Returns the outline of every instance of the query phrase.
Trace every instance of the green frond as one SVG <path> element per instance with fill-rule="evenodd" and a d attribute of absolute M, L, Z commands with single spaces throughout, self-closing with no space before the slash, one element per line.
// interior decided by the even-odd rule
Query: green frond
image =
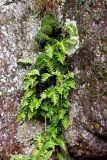
<path fill-rule="evenodd" d="M 64 118 L 65 114 L 67 113 L 67 109 L 65 108 L 60 108 L 62 109 L 59 109 L 58 113 L 59 113 L 58 115 L 59 117 L 58 116 L 59 120 Z"/>
<path fill-rule="evenodd" d="M 62 52 L 67 53 L 68 49 L 67 46 L 67 42 L 64 40 L 60 40 L 62 41 L 58 41 L 57 44 L 57 45 Z"/>
<path fill-rule="evenodd" d="M 33 96 L 30 101 L 29 107 L 32 113 L 35 109 L 36 111 L 40 105 L 40 101 L 34 96 Z"/>
<path fill-rule="evenodd" d="M 52 75 L 48 73 L 44 73 L 43 75 L 42 73 L 42 81 L 44 82 L 48 80 L 48 78 L 52 76 Z"/>
<path fill-rule="evenodd" d="M 44 135 L 42 134 L 44 133 L 36 133 L 35 137 L 34 141 L 35 139 L 35 144 L 38 149 L 41 149 L 44 143 L 45 139 Z"/>
<path fill-rule="evenodd" d="M 44 53 L 40 52 L 36 59 L 35 63 L 35 67 L 39 70 L 43 69 L 45 66 L 44 59 L 47 58 L 46 53 Z"/>
<path fill-rule="evenodd" d="M 63 120 L 62 119 L 62 124 L 65 130 L 69 127 L 69 120 L 68 116 L 65 116 Z"/>
<path fill-rule="evenodd" d="M 52 40 L 52 38 L 51 38 L 47 35 L 41 31 L 39 33 L 38 31 L 38 35 L 37 33 L 35 40 L 36 39 L 39 44 L 49 42 L 53 41 Z"/>
<path fill-rule="evenodd" d="M 65 24 L 64 26 L 64 30 L 67 30 L 69 32 L 71 36 L 77 36 L 77 31 L 76 27 L 72 24 Z"/>
<path fill-rule="evenodd" d="M 54 64 L 52 60 L 47 58 L 48 59 L 44 59 L 44 62 L 46 66 L 49 73 L 51 73 L 55 71 L 55 67 Z"/>
<path fill-rule="evenodd" d="M 71 44 L 69 45 L 74 46 L 78 43 L 78 41 L 74 39 L 69 39 L 71 40 L 67 40 L 67 44 Z"/>
<path fill-rule="evenodd" d="M 53 139 L 50 139 L 42 146 L 41 151 L 42 152 L 46 150 L 50 149 L 54 150 L 55 148 L 56 143 L 55 142 Z"/>
<path fill-rule="evenodd" d="M 54 47 L 48 44 L 47 46 L 46 44 L 45 51 L 48 57 L 49 56 L 51 59 L 53 57 L 54 49 Z"/>
<path fill-rule="evenodd" d="M 63 64 L 64 64 L 65 56 L 66 56 L 65 52 L 56 52 L 55 55 L 57 58 L 57 60 Z"/>
<path fill-rule="evenodd" d="M 51 35 L 52 33 L 52 26 L 49 24 L 45 25 L 41 27 L 41 32 L 47 35 Z"/>
<path fill-rule="evenodd" d="M 29 158 L 31 157 L 27 155 L 23 155 L 19 154 L 21 155 L 12 155 L 10 158 L 10 160 L 32 160 Z"/>
<path fill-rule="evenodd" d="M 39 75 L 39 71 L 36 69 L 32 69 L 32 70 L 28 72 L 25 76 L 26 78 L 30 76 Z"/>
<path fill-rule="evenodd" d="M 63 87 L 58 85 L 59 86 L 55 86 L 56 89 L 59 94 L 62 94 L 63 92 Z"/>
<path fill-rule="evenodd" d="M 58 136 L 56 137 L 56 141 L 58 145 L 58 147 L 59 145 L 62 150 L 63 148 L 63 151 L 66 151 L 66 144 L 65 140 L 63 136 Z"/>
<path fill-rule="evenodd" d="M 20 60 L 19 58 L 17 62 L 24 65 L 32 65 L 34 62 L 34 60 L 30 58 L 20 58 Z"/>
<path fill-rule="evenodd" d="M 67 160 L 65 155 L 63 154 L 65 153 L 58 153 L 58 160 Z"/>
<path fill-rule="evenodd" d="M 59 95 L 56 90 L 54 86 L 52 86 L 48 88 L 47 91 L 48 99 L 49 97 L 52 101 L 55 106 L 57 104 L 59 99 Z"/>
<path fill-rule="evenodd" d="M 42 20 L 41 29 L 43 25 L 44 26 L 50 25 L 51 26 L 53 30 L 55 30 L 60 26 L 59 22 L 57 18 L 51 15 L 45 15 Z"/>
<path fill-rule="evenodd" d="M 53 153 L 53 150 L 49 151 L 48 150 L 46 154 L 45 155 L 45 160 L 49 160 L 51 157 Z"/>

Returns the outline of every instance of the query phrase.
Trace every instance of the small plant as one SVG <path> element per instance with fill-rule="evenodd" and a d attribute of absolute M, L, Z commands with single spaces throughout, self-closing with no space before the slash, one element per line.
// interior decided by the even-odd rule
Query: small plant
<path fill-rule="evenodd" d="M 76 28 L 72 25 L 65 24 L 65 25 L 61 27 L 58 21 L 58 19 L 50 15 L 45 15 L 42 20 L 41 28 L 36 37 L 36 39 L 40 45 L 40 51 L 37 56 L 36 60 L 32 60 L 28 59 L 20 60 L 18 61 L 24 64 L 33 64 L 32 69 L 24 76 L 23 81 L 23 85 L 24 95 L 21 102 L 21 106 L 18 112 L 18 121 L 20 122 L 24 119 L 29 119 L 35 118 L 44 121 L 45 125 L 44 132 L 36 134 L 35 139 L 35 143 L 36 147 L 31 156 L 26 158 L 23 155 L 21 159 L 19 156 L 19 160 L 48 160 L 54 156 L 59 160 L 66 160 L 67 156 L 66 154 L 67 150 L 66 141 L 63 134 L 66 129 L 68 128 L 69 124 L 69 119 L 68 115 L 69 105 L 68 96 L 70 91 L 75 88 L 74 73 L 69 71 L 68 70 L 66 62 L 67 52 L 70 46 L 76 45 L 77 41 L 73 39 L 70 39 L 70 37 L 76 36 L 77 32 Z M 17 155 L 16 158 L 12 156 L 11 160 L 17 160 Z"/>

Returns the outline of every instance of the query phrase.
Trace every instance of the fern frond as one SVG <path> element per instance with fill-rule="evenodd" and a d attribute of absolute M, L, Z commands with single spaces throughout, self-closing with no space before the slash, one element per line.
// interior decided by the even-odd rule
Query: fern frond
<path fill-rule="evenodd" d="M 51 42 L 52 40 L 52 38 L 51 38 L 47 35 L 41 31 L 37 33 L 39 34 L 36 35 L 36 39 L 39 44 L 42 44 L 47 42 Z"/>
<path fill-rule="evenodd" d="M 59 145 L 62 150 L 63 148 L 63 151 L 66 151 L 66 144 L 65 140 L 63 136 L 58 136 L 56 137 L 56 141 L 58 145 L 58 147 Z"/>
<path fill-rule="evenodd" d="M 39 75 L 39 71 L 36 69 L 31 69 L 33 70 L 29 71 L 30 72 L 26 74 L 25 77 L 34 76 L 35 75 Z"/>
<path fill-rule="evenodd" d="M 60 50 L 65 53 L 67 53 L 67 49 L 68 51 L 67 46 L 67 42 L 64 40 L 60 40 L 62 41 L 57 41 L 57 45 Z"/>
<path fill-rule="evenodd" d="M 64 64 L 65 56 L 66 56 L 65 52 L 56 52 L 55 55 L 57 58 L 57 60 L 63 64 Z"/>
<path fill-rule="evenodd" d="M 63 154 L 65 153 L 58 153 L 58 160 L 67 160 L 65 155 Z"/>
<path fill-rule="evenodd" d="M 48 73 L 44 73 L 43 75 L 42 73 L 42 81 L 44 82 L 48 80 L 48 78 L 52 76 L 52 75 Z"/>
<path fill-rule="evenodd" d="M 58 116 L 59 120 L 64 118 L 65 114 L 66 114 L 67 110 L 66 108 L 61 108 L 60 110 L 59 108 L 58 114 L 59 112 Z"/>
<path fill-rule="evenodd" d="M 53 57 L 54 49 L 54 47 L 50 45 L 46 45 L 45 50 L 45 51 L 48 57 L 49 56 L 51 59 Z"/>
<path fill-rule="evenodd" d="M 58 85 L 59 86 L 55 86 L 56 89 L 59 94 L 62 94 L 63 92 L 63 87 Z"/>
<path fill-rule="evenodd" d="M 67 30 L 69 32 L 71 36 L 77 36 L 77 31 L 76 27 L 72 24 L 65 24 L 64 26 L 64 30 Z"/>
<path fill-rule="evenodd" d="M 62 124 L 65 130 L 69 127 L 69 120 L 68 116 L 65 116 L 63 120 L 62 119 Z"/>
<path fill-rule="evenodd" d="M 44 59 L 47 58 L 46 55 L 46 53 L 44 53 L 40 52 L 36 59 L 35 63 L 35 67 L 39 70 L 43 69 L 45 66 Z"/>
<path fill-rule="evenodd" d="M 42 20 L 42 24 L 41 27 L 44 26 L 50 25 L 51 26 L 53 30 L 55 30 L 60 26 L 59 22 L 57 18 L 51 15 L 48 15 L 44 16 Z"/>
<path fill-rule="evenodd" d="M 12 155 L 10 158 L 10 160 L 31 160 L 30 156 L 26 155 L 24 155 L 18 154 L 20 155 Z"/>
<path fill-rule="evenodd" d="M 32 113 L 35 109 L 36 111 L 40 105 L 40 103 L 39 99 L 38 99 L 34 96 L 33 96 L 30 101 L 29 107 Z"/>
<path fill-rule="evenodd" d="M 69 44 L 73 46 L 75 46 L 78 42 L 78 41 L 74 39 L 69 39 L 71 40 L 67 40 L 67 44 Z"/>
<path fill-rule="evenodd" d="M 34 62 L 34 60 L 30 58 L 20 58 L 20 60 L 19 58 L 17 62 L 24 65 L 32 65 Z"/>
<path fill-rule="evenodd" d="M 46 65 L 48 72 L 51 73 L 55 71 L 55 67 L 53 61 L 49 59 L 44 59 L 44 61 Z"/>
<path fill-rule="evenodd" d="M 54 150 L 55 148 L 56 143 L 55 142 L 53 139 L 49 139 L 43 146 L 42 145 L 41 152 L 46 150 L 50 149 Z"/>
<path fill-rule="evenodd" d="M 52 101 L 55 106 L 57 104 L 59 99 L 59 95 L 56 90 L 54 86 L 52 86 L 48 88 L 47 92 L 48 98 L 50 98 Z"/>
<path fill-rule="evenodd" d="M 53 153 L 53 150 L 49 151 L 48 150 L 46 154 L 45 155 L 45 160 L 49 160 L 51 157 Z"/>
<path fill-rule="evenodd" d="M 35 144 L 38 149 L 41 149 L 45 141 L 45 137 L 44 137 L 43 133 L 36 133 L 35 137 L 34 141 L 35 139 Z"/>

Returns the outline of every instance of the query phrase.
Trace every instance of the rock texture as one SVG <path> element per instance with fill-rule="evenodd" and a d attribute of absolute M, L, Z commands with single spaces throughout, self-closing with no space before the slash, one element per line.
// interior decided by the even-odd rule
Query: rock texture
<path fill-rule="evenodd" d="M 34 18 L 33 14 L 35 1 L 33 0 L 0 0 L 0 19 L 1 19 L 0 23 L 1 27 L 0 32 L 1 30 L 0 37 L 1 44 L 0 51 L 0 160 L 7 160 L 10 154 L 15 152 L 16 151 L 21 153 L 22 146 L 23 145 L 17 141 L 19 140 L 16 140 L 17 124 L 16 117 L 17 109 L 20 103 L 20 101 L 22 94 L 21 90 L 22 82 L 22 78 L 25 71 L 24 69 L 17 65 L 17 59 L 21 57 L 25 57 L 29 55 L 29 56 L 34 58 L 35 54 L 30 48 L 31 42 L 35 36 L 36 33 L 38 28 L 39 23 Z"/>
<path fill-rule="evenodd" d="M 106 12 L 107 4 L 106 0 L 66 0 L 65 4 L 62 8 L 63 17 L 65 21 L 69 18 L 77 21 L 80 39 L 80 49 L 75 53 L 68 60 L 70 69 L 75 71 L 76 76 L 77 88 L 70 96 L 70 101 L 72 106 L 69 112 L 70 118 L 70 126 L 66 133 L 66 138 L 68 142 L 69 154 L 69 159 L 72 159 L 72 157 L 76 157 L 84 159 L 88 158 L 91 159 L 94 157 L 98 157 L 98 159 L 102 159 L 100 158 L 107 155 L 107 52 L 106 41 L 107 43 Z M 34 133 L 37 128 L 42 129 L 41 125 L 37 126 L 34 122 L 30 123 L 24 123 L 19 126 L 17 124 L 16 116 L 22 94 L 22 78 L 26 71 L 17 65 L 17 59 L 21 57 L 27 57 L 25 56 L 35 57 L 35 53 L 30 47 L 39 26 L 39 22 L 35 20 L 32 14 L 34 10 L 34 6 L 35 0 L 0 0 L 0 18 L 1 32 L 0 36 L 1 40 L 0 55 L 0 160 L 8 160 L 9 155 L 15 152 L 20 153 L 24 150 L 31 152 L 33 148 L 32 140 Z"/>
<path fill-rule="evenodd" d="M 107 36 L 106 38 L 107 33 L 106 12 L 107 5 L 106 1 L 92 0 L 89 1 L 85 0 L 67 0 L 63 8 L 64 19 L 68 18 L 76 20 L 78 27 L 80 39 L 80 48 L 77 53 L 76 53 L 68 60 L 69 62 L 70 69 L 75 71 L 76 76 L 77 88 L 70 96 L 70 101 L 72 106 L 69 113 L 70 119 L 70 126 L 66 134 L 66 138 L 68 142 L 69 152 L 71 156 L 82 158 L 87 158 L 98 157 L 98 159 L 102 159 L 100 158 L 107 155 L 107 45 L 106 47 L 107 41 Z"/>

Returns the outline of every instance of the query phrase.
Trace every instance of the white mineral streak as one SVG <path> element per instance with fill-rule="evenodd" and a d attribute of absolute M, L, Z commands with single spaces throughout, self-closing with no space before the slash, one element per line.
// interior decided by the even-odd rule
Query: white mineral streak
<path fill-rule="evenodd" d="M 68 19 L 67 18 L 65 23 L 67 24 L 71 24 L 75 26 L 77 31 L 77 36 L 73 36 L 69 38 L 72 39 L 77 40 L 77 42 L 76 46 L 71 46 L 67 54 L 69 55 L 67 56 L 71 56 L 77 51 L 75 50 L 79 49 L 79 38 L 77 26 L 76 21 Z"/>

